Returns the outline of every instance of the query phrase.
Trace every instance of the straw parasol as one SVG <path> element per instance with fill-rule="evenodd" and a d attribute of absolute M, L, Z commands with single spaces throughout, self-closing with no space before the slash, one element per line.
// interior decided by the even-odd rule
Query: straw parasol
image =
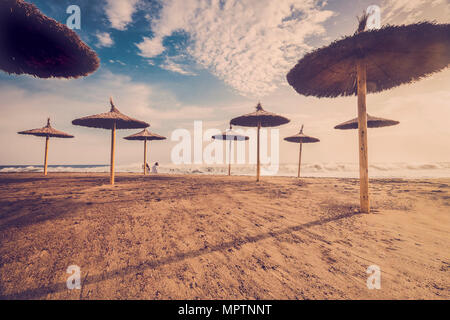
<path fill-rule="evenodd" d="M 367 114 L 367 127 L 370 128 L 376 128 L 381 127 L 392 126 L 396 125 L 400 123 L 399 121 L 376 117 Z M 334 129 L 339 129 L 343 130 L 352 129 L 358 129 L 358 118 L 355 118 L 348 121 L 347 121 L 335 126 Z"/>
<path fill-rule="evenodd" d="M 300 177 L 301 160 L 302 148 L 302 144 L 305 143 L 315 143 L 321 141 L 317 138 L 305 135 L 303 132 L 304 125 L 302 125 L 302 126 L 299 133 L 295 135 L 284 138 L 284 140 L 289 141 L 287 142 L 299 143 L 299 154 L 298 173 L 298 177 Z"/>
<path fill-rule="evenodd" d="M 59 131 L 51 127 L 50 120 L 50 118 L 47 119 L 47 124 L 46 126 L 42 128 L 23 131 L 18 132 L 18 134 L 28 135 L 32 135 L 40 137 L 45 137 L 46 139 L 45 145 L 44 164 L 44 175 L 47 175 L 48 152 L 49 143 L 49 139 L 50 137 L 61 138 L 74 138 L 74 136 L 61 131 Z"/>
<path fill-rule="evenodd" d="M 129 140 L 137 140 L 144 141 L 144 167 L 143 171 L 144 175 L 146 175 L 147 153 L 147 141 L 158 140 L 164 140 L 167 138 L 158 134 L 149 132 L 147 129 L 145 129 L 135 134 L 125 137 L 124 138 L 124 139 Z"/>
<path fill-rule="evenodd" d="M 261 103 L 258 103 L 256 107 L 256 111 L 252 113 L 247 114 L 234 118 L 230 122 L 230 124 L 234 125 L 250 127 L 257 127 L 257 182 L 260 178 L 260 127 L 274 127 L 282 125 L 290 122 L 290 120 L 280 115 L 266 111 L 262 108 Z"/>
<path fill-rule="evenodd" d="M 370 213 L 368 189 L 367 121 L 366 106 L 366 93 L 378 92 L 416 81 L 448 67 L 450 60 L 450 24 L 439 24 L 424 22 L 409 25 L 395 26 L 385 26 L 380 29 L 365 30 L 368 16 L 364 14 L 359 23 L 358 29 L 354 35 L 334 42 L 328 46 L 316 50 L 305 55 L 287 75 L 287 81 L 300 94 L 308 96 L 325 97 L 332 97 L 358 95 L 358 121 L 360 160 L 360 192 L 361 212 Z"/>
<path fill-rule="evenodd" d="M 111 110 L 105 113 L 89 116 L 73 120 L 71 124 L 82 126 L 95 128 L 110 129 L 111 131 L 111 150 L 110 173 L 110 182 L 113 186 L 115 176 L 114 169 L 115 149 L 115 145 L 116 129 L 130 129 L 145 128 L 151 126 L 148 123 L 138 120 L 129 117 L 121 113 L 115 106 L 113 102 L 112 98 L 110 98 Z"/>
<path fill-rule="evenodd" d="M 224 140 L 229 142 L 229 157 L 228 172 L 228 176 L 232 175 L 231 174 L 231 153 L 232 141 L 242 141 L 249 140 L 249 136 L 241 135 L 233 131 L 232 130 L 232 126 L 230 123 L 230 128 L 222 133 L 222 134 L 212 136 L 212 139 L 219 140 Z"/>
<path fill-rule="evenodd" d="M 11 74 L 28 74 L 42 78 L 56 77 L 61 78 L 75 78 L 88 75 L 96 70 L 99 66 L 99 60 L 97 54 L 81 41 L 77 34 L 66 26 L 42 14 L 36 6 L 20 0 L 0 0 L 0 69 Z"/>

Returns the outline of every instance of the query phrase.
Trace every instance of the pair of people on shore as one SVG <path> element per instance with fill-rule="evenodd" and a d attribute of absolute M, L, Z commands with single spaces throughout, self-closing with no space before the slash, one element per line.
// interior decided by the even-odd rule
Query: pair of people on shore
<path fill-rule="evenodd" d="M 149 172 L 157 174 L 155 173 L 159 173 L 157 171 L 157 167 L 159 166 L 158 162 L 155 162 L 155 163 L 152 167 L 150 172 L 150 168 L 147 162 L 146 164 L 146 168 Z"/>

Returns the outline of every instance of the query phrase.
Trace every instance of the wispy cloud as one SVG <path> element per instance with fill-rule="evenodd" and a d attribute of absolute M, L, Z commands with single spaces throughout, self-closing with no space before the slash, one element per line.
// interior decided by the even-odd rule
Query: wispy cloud
<path fill-rule="evenodd" d="M 182 65 L 176 62 L 170 58 L 168 57 L 163 64 L 160 65 L 160 67 L 169 71 L 177 73 L 184 75 L 194 76 L 197 74 L 196 73 L 187 69 L 188 67 Z"/>
<path fill-rule="evenodd" d="M 127 26 L 132 20 L 133 15 L 136 11 L 139 0 L 106 0 L 106 8 L 105 6 L 106 13 L 111 25 L 111 27 L 120 30 L 126 30 Z"/>
<path fill-rule="evenodd" d="M 448 0 L 384 0 L 381 4 L 382 16 L 383 24 L 405 24 L 417 22 L 424 20 L 433 20 L 447 22 L 450 14 L 450 6 Z"/>
<path fill-rule="evenodd" d="M 154 36 L 137 44 L 143 57 L 154 57 L 164 52 L 163 39 L 175 32 L 182 30 L 189 34 L 191 41 L 188 52 L 196 61 L 242 94 L 261 96 L 276 89 L 289 69 L 304 52 L 310 48 L 307 44 L 308 37 L 326 33 L 322 23 L 332 16 L 333 12 L 323 9 L 323 1 L 309 0 L 304 1 L 286 0 L 275 1 L 269 0 L 254 0 L 240 1 L 236 0 L 220 1 L 170 0 L 164 2 L 158 18 L 153 20 L 151 25 Z"/>
<path fill-rule="evenodd" d="M 126 63 L 125 63 L 120 60 L 116 60 L 110 59 L 109 62 L 111 63 L 115 63 L 119 64 L 123 66 L 126 66 Z"/>

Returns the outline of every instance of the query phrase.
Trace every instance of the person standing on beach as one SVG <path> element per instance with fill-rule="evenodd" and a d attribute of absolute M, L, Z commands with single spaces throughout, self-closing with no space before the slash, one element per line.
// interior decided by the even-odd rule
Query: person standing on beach
<path fill-rule="evenodd" d="M 159 166 L 158 162 L 155 162 L 155 163 L 152 167 L 151 173 L 158 173 L 157 170 L 158 165 Z"/>

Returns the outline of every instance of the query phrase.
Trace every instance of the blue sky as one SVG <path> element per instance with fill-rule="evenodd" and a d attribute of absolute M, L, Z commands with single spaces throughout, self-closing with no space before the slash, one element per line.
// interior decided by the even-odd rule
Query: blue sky
<path fill-rule="evenodd" d="M 337 132 L 331 128 L 336 124 L 356 116 L 356 101 L 354 97 L 324 100 L 299 96 L 286 84 L 285 73 L 307 52 L 355 31 L 356 17 L 371 4 L 380 5 L 382 24 L 397 24 L 428 20 L 448 23 L 450 6 L 447 0 L 382 0 L 376 1 L 354 0 L 350 1 L 282 0 L 210 1 L 178 0 L 156 1 L 134 0 L 31 0 L 43 13 L 63 23 L 68 17 L 66 10 L 69 5 L 78 5 L 81 9 L 81 30 L 75 30 L 86 43 L 97 52 L 101 60 L 101 66 L 97 72 L 83 79 L 69 80 L 50 79 L 46 80 L 0 73 L 0 92 L 3 102 L 3 116 L 0 120 L 0 145 L 5 152 L 0 155 L 0 164 L 41 164 L 42 147 L 37 138 L 18 136 L 17 131 L 43 126 L 47 116 L 51 116 L 57 129 L 75 134 L 76 140 L 52 142 L 51 163 L 65 164 L 108 163 L 109 132 L 71 126 L 71 119 L 108 110 L 108 99 L 111 94 L 121 112 L 150 122 L 152 131 L 168 136 L 177 128 L 192 129 L 194 120 L 204 120 L 204 128 L 224 129 L 232 117 L 252 111 L 259 100 L 267 110 L 286 115 L 293 121 L 280 129 L 280 137 L 296 133 L 303 122 L 307 134 L 320 137 L 322 141 L 305 154 L 305 162 L 357 161 L 356 134 Z M 368 97 L 368 109 L 370 114 L 401 120 L 402 126 L 372 131 L 369 157 L 373 162 L 446 161 L 450 160 L 448 110 L 450 73 L 446 70 L 424 81 Z M 133 131 L 123 131 L 118 136 L 117 163 L 139 162 L 141 146 L 120 139 Z M 169 162 L 171 149 L 175 143 L 170 140 L 154 144 L 154 150 L 160 162 Z M 281 143 L 281 162 L 295 162 L 297 156 L 290 144 Z M 420 131 L 434 135 L 434 142 L 430 144 Z"/>

